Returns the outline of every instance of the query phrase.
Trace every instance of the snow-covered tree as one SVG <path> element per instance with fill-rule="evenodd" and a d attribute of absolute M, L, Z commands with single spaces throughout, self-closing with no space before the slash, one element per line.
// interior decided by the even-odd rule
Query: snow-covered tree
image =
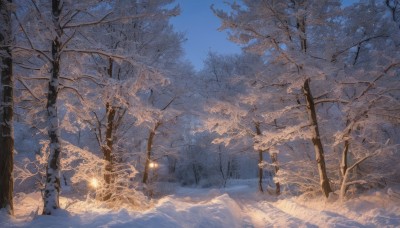
<path fill-rule="evenodd" d="M 304 110 L 305 116 L 309 123 L 305 125 L 302 120 L 292 129 L 285 129 L 288 139 L 289 135 L 307 129 L 307 137 L 313 142 L 320 179 L 322 192 L 327 196 L 332 191 L 326 171 L 323 145 L 322 145 L 314 97 L 310 83 L 312 78 L 318 80 L 331 72 L 325 72 L 318 70 L 322 65 L 317 66 L 317 57 L 322 51 L 313 37 L 321 26 L 326 26 L 331 21 L 335 20 L 335 11 L 340 3 L 332 1 L 244 1 L 244 6 L 232 4 L 232 11 L 230 15 L 222 11 L 215 10 L 216 15 L 224 21 L 221 29 L 228 29 L 232 31 L 231 39 L 237 43 L 248 44 L 246 49 L 265 55 L 273 68 L 267 73 L 272 74 L 266 82 L 266 86 L 280 85 L 287 89 L 288 95 L 293 97 L 293 108 L 300 104 Z M 274 141 L 271 134 L 261 140 L 260 148 L 268 150 L 271 146 L 269 142 Z M 269 117 L 268 122 L 274 121 L 278 118 Z M 304 102 L 300 102 L 300 96 L 304 96 Z M 280 115 L 286 115 L 283 110 Z M 286 106 L 286 110 L 293 109 Z"/>
<path fill-rule="evenodd" d="M 246 46 L 246 50 L 258 53 L 264 56 L 267 62 L 267 67 L 259 77 L 259 88 L 269 88 L 264 91 L 270 95 L 270 101 L 278 103 L 278 99 L 282 99 L 289 103 L 274 106 L 263 113 L 266 123 L 280 122 L 284 127 L 277 131 L 273 128 L 267 129 L 258 139 L 258 147 L 265 150 L 275 147 L 297 143 L 309 139 L 314 148 L 320 187 L 326 198 L 333 190 L 331 184 L 335 182 L 337 176 L 334 171 L 334 163 L 340 156 L 335 157 L 333 153 L 337 144 L 333 136 L 344 127 L 348 133 L 341 138 L 344 145 L 344 151 L 348 151 L 349 139 L 348 135 L 357 133 L 351 131 L 349 126 L 362 126 L 354 123 L 367 114 L 363 109 L 367 106 L 369 111 L 373 107 L 378 108 L 380 102 L 397 106 L 396 93 L 386 93 L 393 90 L 392 79 L 382 82 L 378 81 L 384 76 L 396 75 L 398 54 L 395 37 L 398 36 L 388 19 L 383 2 L 362 2 L 343 10 L 338 1 L 245 1 L 241 4 L 231 4 L 231 14 L 218 10 L 213 10 L 223 21 L 221 29 L 228 29 L 231 33 L 231 40 Z M 284 166 L 288 169 L 280 173 L 279 180 L 289 180 L 295 184 L 301 183 L 293 179 L 301 163 L 297 162 L 296 168 Z M 363 123 L 363 128 L 378 133 L 375 137 L 380 137 L 374 120 Z M 362 92 L 367 87 L 373 88 L 378 82 L 382 85 L 381 89 Z M 393 112 L 379 111 L 380 115 L 396 117 Z M 326 164 L 326 151 L 328 151 L 330 164 Z M 367 157 L 369 152 L 358 157 Z M 310 175 L 307 179 L 312 180 L 314 175 Z M 380 96 L 374 93 L 380 90 Z M 342 164 L 342 171 L 347 166 Z M 327 179 L 330 172 L 331 180 Z M 382 111 L 387 109 L 380 106 Z M 366 85 L 363 89 L 359 85 Z M 373 95 L 377 99 L 370 99 Z M 385 140 L 379 142 L 384 145 Z M 355 93 L 349 96 L 349 92 Z"/>
<path fill-rule="evenodd" d="M 242 147 L 253 147 L 258 153 L 257 157 L 258 163 L 259 190 L 264 191 L 263 182 L 263 172 L 264 156 L 268 151 L 256 148 L 257 139 L 262 133 L 264 129 L 270 127 L 265 125 L 262 116 L 263 113 L 267 107 L 268 97 L 262 97 L 262 94 L 251 94 L 254 86 L 257 82 L 257 75 L 261 73 L 265 66 L 262 60 L 259 56 L 252 54 L 243 54 L 239 56 L 224 56 L 211 53 L 205 62 L 206 66 L 202 73 L 207 81 L 207 93 L 210 98 L 207 107 L 208 112 L 204 119 L 204 124 L 205 130 L 219 134 L 213 143 L 224 143 L 226 147 L 232 150 Z M 275 151 L 270 153 L 271 164 L 274 168 L 273 172 L 277 172 L 278 168 L 277 163 L 277 155 Z M 275 191 L 279 194 L 279 183 L 275 183 L 276 187 Z M 221 149 L 219 146 L 218 150 L 220 153 Z"/>
<path fill-rule="evenodd" d="M 87 85 L 87 81 L 94 81 L 101 82 L 102 77 L 95 77 L 87 68 L 88 63 L 94 63 L 87 60 L 93 57 L 98 61 L 106 61 L 108 66 L 110 61 L 112 67 L 106 67 L 114 77 L 118 72 L 114 74 L 113 69 L 117 61 L 119 65 L 131 66 L 130 69 L 135 68 L 139 81 L 147 79 L 152 76 L 161 74 L 139 58 L 140 54 L 130 53 L 120 48 L 115 49 L 104 44 L 89 44 L 88 33 L 95 32 L 93 28 L 97 26 L 108 26 L 113 23 L 120 23 L 126 21 L 143 18 L 167 18 L 177 13 L 177 8 L 155 12 L 140 12 L 133 15 L 126 13 L 132 8 L 130 2 L 107 3 L 94 0 L 79 3 L 68 1 L 54 1 L 50 3 L 42 1 L 33 1 L 26 5 L 19 2 L 20 10 L 16 15 L 21 31 L 16 49 L 19 53 L 24 52 L 26 56 L 32 51 L 37 54 L 38 58 L 31 57 L 25 62 L 37 66 L 28 69 L 40 71 L 32 73 L 33 77 L 18 77 L 19 81 L 27 92 L 23 95 L 33 96 L 33 99 L 25 100 L 24 103 L 37 103 L 37 107 L 41 107 L 43 102 L 46 104 L 46 113 L 37 109 L 29 111 L 35 115 L 37 122 L 47 123 L 46 128 L 50 139 L 49 154 L 48 176 L 44 191 L 44 214 L 51 214 L 54 208 L 59 208 L 58 199 L 60 187 L 60 171 L 59 160 L 62 149 L 60 142 L 60 127 L 57 109 L 62 101 L 62 117 L 65 117 L 69 107 L 75 107 L 75 112 L 80 103 L 85 102 L 85 93 L 79 90 L 78 85 L 82 84 Z M 141 2 L 142 8 L 153 8 L 161 3 Z M 42 82 L 49 82 L 46 90 Z M 46 44 L 51 36 L 51 45 Z M 50 80 L 46 75 L 51 71 Z M 35 127 L 44 128 L 43 124 Z M 119 8 L 112 7 L 119 4 Z M 38 22 L 31 25 L 31 21 Z M 42 91 L 49 90 L 47 94 Z"/>
<path fill-rule="evenodd" d="M 341 158 L 341 173 L 343 177 L 341 185 L 341 197 L 343 198 L 347 187 L 354 183 L 360 186 L 381 185 L 394 177 L 392 172 L 385 170 L 376 165 L 369 158 L 387 164 L 382 166 L 391 166 L 387 158 L 397 162 L 399 158 L 394 152 L 399 143 L 394 136 L 398 128 L 398 115 L 395 110 L 399 105 L 399 95 L 397 90 L 398 84 L 398 72 L 399 66 L 398 44 L 399 30 L 397 29 L 396 16 L 388 17 L 388 15 L 396 13 L 396 4 L 393 0 L 384 2 L 367 2 L 358 4 L 345 9 L 345 19 L 350 22 L 343 27 L 343 32 L 351 33 L 352 37 L 348 36 L 334 57 L 344 62 L 346 66 L 345 70 L 340 79 L 344 95 L 350 102 L 344 107 L 346 123 L 343 130 L 336 136 L 336 143 L 344 143 Z M 360 175 L 355 175 L 354 168 L 363 167 L 365 171 Z M 351 175 L 353 180 L 348 181 Z"/>
<path fill-rule="evenodd" d="M 96 134 L 96 138 L 106 161 L 104 181 L 106 186 L 111 186 L 118 170 L 115 166 L 123 160 L 127 162 L 138 154 L 134 145 L 140 136 L 134 135 L 136 129 L 142 124 L 146 125 L 155 122 L 156 128 L 160 125 L 159 111 L 146 102 L 148 91 L 155 91 L 168 84 L 168 77 L 176 70 L 181 54 L 182 35 L 173 31 L 173 27 L 168 22 L 169 18 L 178 13 L 177 7 L 167 11 L 164 7 L 172 1 L 153 1 L 133 2 L 117 1 L 113 6 L 113 10 L 121 15 L 129 14 L 148 15 L 147 17 L 138 17 L 127 20 L 97 26 L 85 33 L 88 40 L 92 43 L 99 43 L 108 49 L 121 51 L 133 57 L 138 64 L 133 64 L 129 62 L 115 61 L 111 58 L 104 58 L 104 56 L 96 56 L 92 61 L 93 66 L 86 69 L 85 74 L 94 76 L 102 81 L 95 82 L 96 86 L 89 93 L 90 101 L 84 103 L 85 114 L 80 116 L 89 124 Z M 103 200 L 109 200 L 114 189 L 110 187 L 109 194 L 105 194 Z M 98 33 L 104 33 L 109 35 L 104 37 L 97 36 Z M 147 144 L 152 145 L 151 136 Z M 147 149 L 148 155 L 152 149 Z"/>

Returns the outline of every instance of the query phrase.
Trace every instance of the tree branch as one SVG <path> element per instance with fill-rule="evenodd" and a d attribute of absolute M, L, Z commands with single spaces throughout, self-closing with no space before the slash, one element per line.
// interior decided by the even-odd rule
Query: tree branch
<path fill-rule="evenodd" d="M 60 86 L 60 91 L 63 89 L 69 89 L 73 91 L 78 98 L 80 98 L 81 101 L 85 100 L 84 99 L 83 97 L 76 88 L 64 85 L 60 83 L 61 87 Z"/>
<path fill-rule="evenodd" d="M 63 28 L 74 28 L 88 26 L 111 23 L 118 21 L 133 19 L 149 18 L 166 17 L 176 16 L 180 13 L 176 10 L 172 10 L 171 13 L 166 14 L 161 16 L 160 15 L 156 13 L 152 14 L 138 14 L 129 16 L 121 17 L 114 18 L 106 20 L 108 16 L 115 12 L 111 11 L 101 18 L 95 21 L 88 22 L 68 25 L 69 21 L 65 24 L 64 23 Z"/>
<path fill-rule="evenodd" d="M 315 104 L 326 103 L 339 103 L 348 104 L 349 102 L 349 101 L 338 99 L 321 99 L 317 100 L 314 102 Z"/>
<path fill-rule="evenodd" d="M 368 87 L 354 100 L 357 100 L 363 96 L 372 88 L 373 88 L 373 87 L 377 81 L 388 73 L 391 69 L 395 67 L 400 66 L 400 62 L 396 62 L 398 63 L 393 63 L 388 66 L 383 72 L 382 74 L 376 77 L 373 81 L 369 83 Z"/>
<path fill-rule="evenodd" d="M 139 67 L 143 66 L 142 65 L 130 59 L 129 57 L 121 55 L 110 53 L 100 50 L 93 50 L 75 49 L 65 49 L 61 51 L 66 53 L 70 52 L 74 53 L 95 54 L 102 56 L 104 56 L 110 58 L 124 61 L 129 63 L 134 66 Z"/>
<path fill-rule="evenodd" d="M 27 84 L 25 82 L 22 78 L 18 77 L 17 80 L 21 82 L 21 83 L 29 92 L 36 100 L 41 101 L 41 99 L 37 97 Z"/>
<path fill-rule="evenodd" d="M 45 55 L 45 51 L 33 48 L 32 47 L 30 48 L 19 46 L 13 46 L 13 48 L 19 49 L 27 51 L 35 51 L 42 55 L 43 56 L 50 62 L 52 61 L 52 58 L 50 57 L 46 54 Z"/>
<path fill-rule="evenodd" d="M 332 55 L 331 62 L 335 62 L 337 57 L 347 51 L 356 46 L 358 46 L 365 42 L 367 42 L 373 39 L 381 38 L 385 38 L 389 36 L 386 35 L 378 35 L 370 37 L 369 37 L 355 43 L 348 47 L 344 49 L 339 51 Z"/>

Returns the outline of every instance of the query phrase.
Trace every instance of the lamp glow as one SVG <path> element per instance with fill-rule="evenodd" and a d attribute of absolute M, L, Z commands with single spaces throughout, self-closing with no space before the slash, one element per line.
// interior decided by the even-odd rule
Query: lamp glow
<path fill-rule="evenodd" d="M 90 182 L 90 186 L 96 189 L 97 188 L 99 187 L 99 182 L 96 178 L 92 178 Z"/>
<path fill-rule="evenodd" d="M 150 162 L 149 167 L 152 168 L 157 168 L 158 166 L 158 164 L 154 162 Z"/>

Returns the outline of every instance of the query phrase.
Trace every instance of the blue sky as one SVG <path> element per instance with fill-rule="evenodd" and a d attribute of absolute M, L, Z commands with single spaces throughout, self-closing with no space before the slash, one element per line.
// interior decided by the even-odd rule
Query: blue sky
<path fill-rule="evenodd" d="M 226 7 L 221 0 L 177 0 L 176 2 L 181 6 L 181 15 L 172 19 L 171 21 L 177 31 L 184 32 L 186 36 L 187 40 L 183 45 L 186 53 L 186 57 L 194 66 L 196 70 L 200 70 L 203 66 L 203 62 L 210 50 L 223 54 L 231 54 L 240 52 L 240 47 L 237 45 L 227 40 L 227 33 L 217 31 L 217 30 L 221 23 L 219 19 L 215 16 L 210 9 L 210 5 L 214 4 L 216 8 L 222 8 Z"/>
<path fill-rule="evenodd" d="M 221 24 L 220 20 L 214 15 L 210 9 L 210 5 L 214 4 L 216 8 L 221 9 L 227 8 L 223 0 L 178 0 L 175 2 L 181 6 L 181 15 L 171 19 L 171 21 L 177 31 L 185 33 L 187 40 L 183 46 L 185 50 L 187 59 L 192 62 L 196 70 L 200 70 L 203 66 L 203 62 L 210 50 L 221 54 L 229 54 L 240 53 L 240 47 L 237 45 L 227 40 L 228 37 L 226 32 L 222 32 L 216 31 Z M 349 5 L 359 0 L 343 0 L 344 5 Z"/>

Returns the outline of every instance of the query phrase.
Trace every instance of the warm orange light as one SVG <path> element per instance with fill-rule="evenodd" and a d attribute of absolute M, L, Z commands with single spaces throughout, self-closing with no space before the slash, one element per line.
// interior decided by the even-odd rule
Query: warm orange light
<path fill-rule="evenodd" d="M 90 182 L 90 186 L 96 189 L 97 188 L 99 187 L 99 182 L 96 178 L 92 178 Z"/>
<path fill-rule="evenodd" d="M 149 167 L 152 168 L 157 168 L 158 167 L 158 163 L 152 162 L 150 162 Z"/>

